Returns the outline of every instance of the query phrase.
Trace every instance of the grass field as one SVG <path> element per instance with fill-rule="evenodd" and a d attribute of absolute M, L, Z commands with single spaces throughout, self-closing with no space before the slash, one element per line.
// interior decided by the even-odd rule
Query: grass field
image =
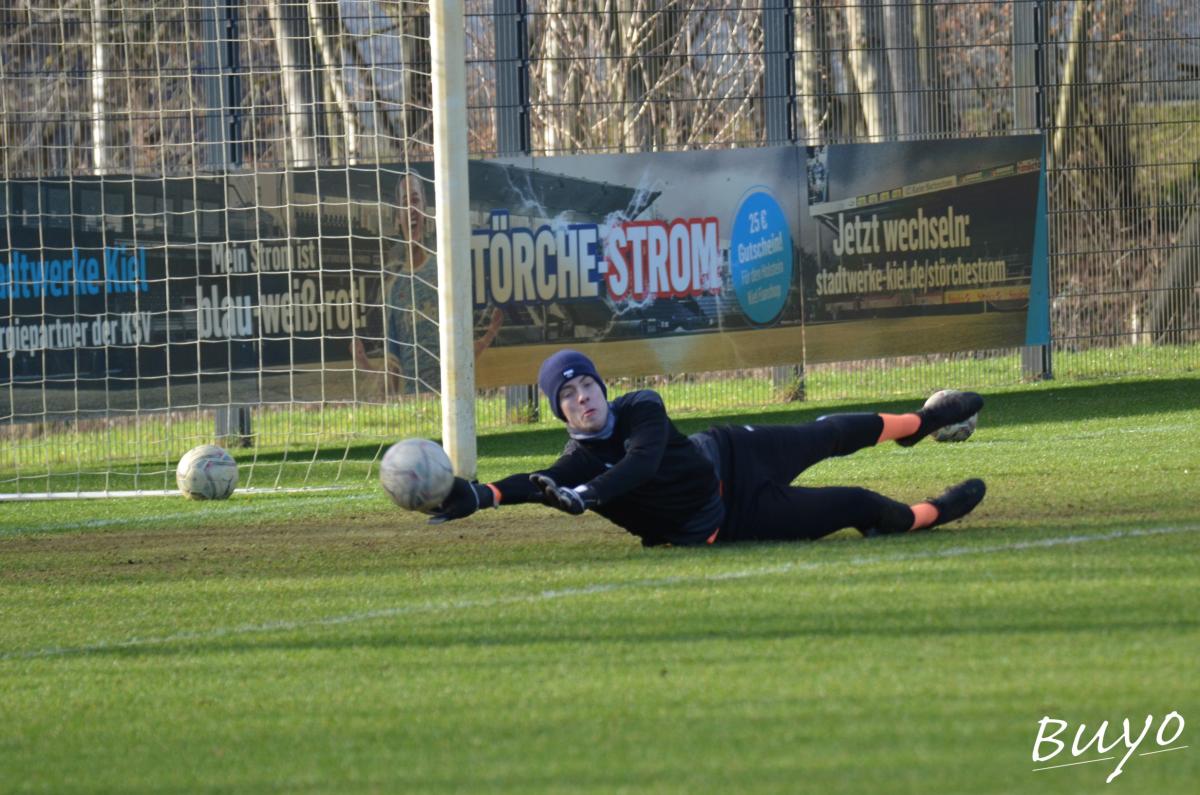
<path fill-rule="evenodd" d="M 823 793 L 1194 792 L 1200 777 L 1200 566 L 1200 378 L 1047 385 L 992 393 L 976 436 L 961 445 L 884 446 L 821 465 L 803 476 L 808 484 L 856 483 L 914 501 L 970 474 L 987 478 L 990 496 L 968 520 L 933 532 L 867 541 L 848 531 L 817 543 L 647 550 L 594 516 L 575 521 L 536 507 L 512 507 L 436 528 L 394 510 L 377 489 L 236 497 L 222 505 L 161 498 L 0 505 L 0 792 L 819 792 Z M 1127 748 L 1031 762 L 1040 717 L 1051 715 L 1075 727 L 1130 719 L 1137 734 L 1150 713 L 1154 727 L 1111 785 L 1104 782 Z M 535 468 L 562 447 L 562 429 L 543 426 L 481 437 L 482 478 Z M 1188 721 L 1172 752 L 1156 753 L 1155 729 L 1171 710 Z M 829 405 L 802 404 L 803 409 L 736 417 L 739 422 L 804 421 L 831 410 Z M 837 410 L 904 409 L 911 401 L 838 405 Z M 1033 768 L 1116 755 L 1117 759 L 1035 772 Z M 714 418 L 688 417 L 680 426 L 697 431 Z"/>

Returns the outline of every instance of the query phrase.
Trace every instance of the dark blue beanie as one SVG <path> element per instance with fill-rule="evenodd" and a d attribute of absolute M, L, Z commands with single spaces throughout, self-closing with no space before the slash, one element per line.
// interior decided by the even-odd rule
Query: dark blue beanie
<path fill-rule="evenodd" d="M 585 355 L 575 350 L 564 349 L 548 357 L 541 365 L 538 380 L 541 389 L 546 396 L 554 415 L 561 420 L 565 420 L 559 405 L 558 395 L 564 384 L 572 378 L 582 375 L 590 375 L 598 384 L 607 399 L 607 388 L 597 371 L 592 361 Z"/>

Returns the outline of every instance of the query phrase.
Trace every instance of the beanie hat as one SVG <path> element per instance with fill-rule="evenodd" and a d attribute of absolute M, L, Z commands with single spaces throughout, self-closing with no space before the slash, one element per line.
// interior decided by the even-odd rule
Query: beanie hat
<path fill-rule="evenodd" d="M 565 420 L 560 407 L 558 396 L 560 391 L 567 381 L 578 376 L 585 375 L 591 376 L 599 385 L 603 393 L 607 399 L 607 388 L 597 371 L 592 361 L 585 355 L 575 350 L 564 349 L 548 357 L 541 365 L 538 378 L 539 385 L 549 402 L 553 414 L 560 420 Z"/>

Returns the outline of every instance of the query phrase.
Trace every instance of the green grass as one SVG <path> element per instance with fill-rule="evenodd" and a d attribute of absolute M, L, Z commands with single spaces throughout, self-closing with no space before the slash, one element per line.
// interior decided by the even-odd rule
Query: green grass
<path fill-rule="evenodd" d="M 1200 769 L 1196 555 L 1200 548 L 1200 378 L 1047 384 L 991 393 L 978 434 L 964 445 L 883 446 L 823 464 L 803 476 L 806 484 L 856 483 L 916 501 L 969 474 L 987 478 L 990 496 L 968 520 L 933 532 L 866 542 L 848 531 L 817 543 L 650 550 L 593 516 L 576 521 L 531 506 L 510 507 L 437 528 L 393 509 L 375 488 L 301 494 L 239 494 L 223 505 L 152 499 L 0 504 L 0 792 L 825 792 L 1193 792 Z M 1178 752 L 1130 758 L 1120 779 L 1103 784 L 1115 761 L 1034 773 L 1030 753 L 1042 715 L 1086 723 L 1157 720 L 1173 709 L 1188 721 Z M 483 478 L 537 466 L 562 446 L 562 429 L 543 425 L 481 437 Z M 845 401 L 714 420 L 748 422 L 804 421 L 827 411 L 876 407 Z M 697 431 L 712 419 L 691 415 L 680 426 Z M 898 411 L 912 402 L 888 400 L 877 406 Z"/>

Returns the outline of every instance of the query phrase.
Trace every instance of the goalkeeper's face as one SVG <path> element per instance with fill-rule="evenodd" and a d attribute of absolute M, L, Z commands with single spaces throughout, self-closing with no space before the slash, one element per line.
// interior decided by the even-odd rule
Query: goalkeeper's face
<path fill-rule="evenodd" d="M 570 430 L 579 433 L 591 434 L 603 430 L 607 422 L 609 407 L 603 391 L 599 383 L 589 375 L 581 375 L 568 380 L 559 391 L 559 402 L 560 408 Z"/>

